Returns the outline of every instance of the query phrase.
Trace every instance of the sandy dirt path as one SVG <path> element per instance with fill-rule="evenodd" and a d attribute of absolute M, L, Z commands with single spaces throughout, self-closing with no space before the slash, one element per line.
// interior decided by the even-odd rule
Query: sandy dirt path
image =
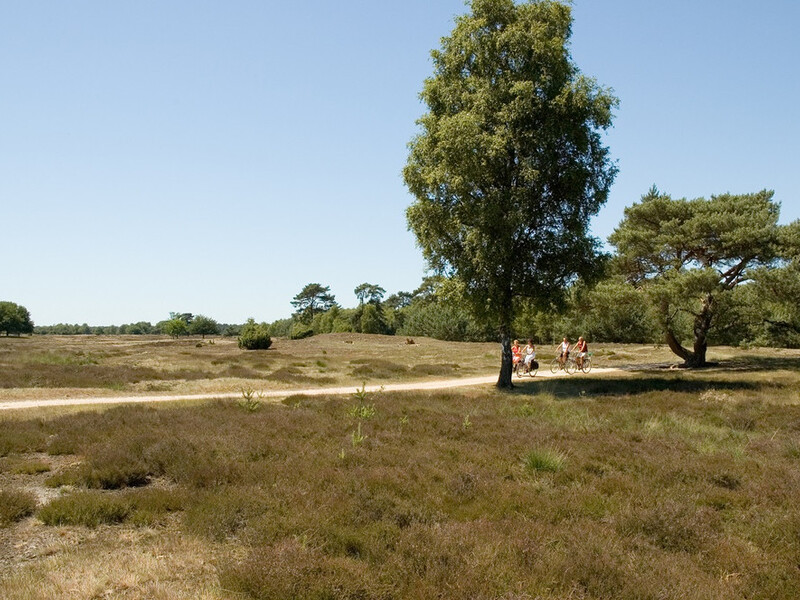
<path fill-rule="evenodd" d="M 242 399 L 242 392 L 228 393 L 223 392 L 186 395 L 152 395 L 130 396 L 113 396 L 86 398 L 60 398 L 25 400 L 0 401 L 0 410 L 107 404 L 128 404 L 218 399 Z M 477 377 L 377 385 L 365 385 L 365 392 L 437 390 L 494 384 L 499 376 L 495 373 Z M 361 389 L 351 386 L 277 390 L 256 390 L 253 395 L 259 399 L 276 401 L 295 395 L 317 396 L 322 395 L 349 395 Z M 534 379 L 524 376 L 520 379 L 515 377 L 515 381 L 536 381 L 542 379 L 567 376 L 563 371 L 553 374 L 546 370 L 540 369 Z M 591 373 L 601 373 L 620 372 L 618 368 L 594 368 Z"/>

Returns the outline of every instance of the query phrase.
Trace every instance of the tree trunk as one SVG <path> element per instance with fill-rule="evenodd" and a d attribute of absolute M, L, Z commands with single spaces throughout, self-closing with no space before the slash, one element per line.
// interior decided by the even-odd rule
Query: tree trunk
<path fill-rule="evenodd" d="M 715 301 L 713 295 L 709 294 L 703 300 L 703 307 L 700 313 L 695 317 L 693 329 L 694 339 L 693 351 L 688 359 L 686 359 L 686 366 L 691 367 L 701 367 L 706 366 L 707 340 L 707 336 L 711 326 L 715 307 Z"/>
<path fill-rule="evenodd" d="M 689 350 L 683 347 L 671 329 L 666 329 L 666 341 L 671 351 L 687 363 L 689 361 L 692 354 Z"/>
<path fill-rule="evenodd" d="M 683 359 L 685 367 L 693 368 L 706 366 L 707 344 L 707 338 L 712 322 L 714 313 L 715 303 L 713 296 L 709 294 L 703 300 L 703 307 L 699 314 L 695 315 L 693 326 L 694 341 L 692 351 L 686 348 L 680 343 L 672 330 L 668 327 L 666 333 L 666 341 L 673 353 Z"/>
<path fill-rule="evenodd" d="M 507 327 L 503 327 L 501 330 L 501 365 L 500 372 L 496 387 L 500 389 L 511 389 L 514 387 L 512 379 L 513 363 L 511 349 L 511 338 Z"/>

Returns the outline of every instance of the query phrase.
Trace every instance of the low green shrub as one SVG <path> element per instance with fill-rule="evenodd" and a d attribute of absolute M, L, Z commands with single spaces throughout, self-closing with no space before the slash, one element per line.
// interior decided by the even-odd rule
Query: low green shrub
<path fill-rule="evenodd" d="M 47 525 L 82 525 L 88 527 L 96 527 L 102 524 L 112 524 L 124 521 L 131 512 L 132 508 L 130 502 L 123 498 L 94 491 L 85 491 L 57 498 L 41 508 L 37 515 L 41 521 Z"/>
<path fill-rule="evenodd" d="M 79 486 L 82 482 L 81 476 L 78 469 L 69 469 L 52 474 L 45 481 L 45 485 L 52 488 L 57 488 L 67 486 Z"/>
<path fill-rule="evenodd" d="M 50 465 L 40 460 L 26 460 L 18 463 L 13 466 L 13 472 L 17 474 L 34 475 L 50 471 L 51 469 Z"/>
<path fill-rule="evenodd" d="M 239 348 L 250 350 L 263 350 L 267 349 L 271 346 L 272 342 L 269 331 L 269 326 L 265 323 L 257 324 L 251 317 L 241 329 L 238 341 Z"/>
<path fill-rule="evenodd" d="M 292 327 L 290 334 L 290 338 L 294 340 L 303 339 L 313 336 L 315 332 L 310 326 L 305 324 L 301 322 L 295 322 Z"/>
<path fill-rule="evenodd" d="M 35 496 L 29 492 L 17 490 L 0 490 L 0 527 L 7 527 L 13 523 L 23 518 L 32 514 L 35 510 L 37 502 Z"/>

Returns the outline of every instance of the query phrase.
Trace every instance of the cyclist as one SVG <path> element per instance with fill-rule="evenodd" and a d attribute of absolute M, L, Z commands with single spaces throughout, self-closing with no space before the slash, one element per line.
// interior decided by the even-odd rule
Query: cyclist
<path fill-rule="evenodd" d="M 528 339 L 528 343 L 524 349 L 524 365 L 526 373 L 530 373 L 532 365 L 537 361 L 535 361 L 536 355 L 535 346 L 532 339 Z"/>
<path fill-rule="evenodd" d="M 516 372 L 522 359 L 521 350 L 519 345 L 519 341 L 515 339 L 511 347 L 512 357 L 513 370 Z"/>
<path fill-rule="evenodd" d="M 559 362 L 561 367 L 563 368 L 566 361 L 569 357 L 570 349 L 570 345 L 567 337 L 564 337 L 561 344 L 558 345 L 559 355 Z"/>
<path fill-rule="evenodd" d="M 588 350 L 588 345 L 582 336 L 579 336 L 578 340 L 573 349 L 576 353 L 576 363 L 578 367 L 582 369 L 583 365 L 584 358 L 587 354 Z"/>

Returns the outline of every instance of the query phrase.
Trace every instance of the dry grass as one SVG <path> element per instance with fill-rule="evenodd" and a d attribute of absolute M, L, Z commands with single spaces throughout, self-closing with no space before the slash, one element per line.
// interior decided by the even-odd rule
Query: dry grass
<path fill-rule="evenodd" d="M 104 598 L 163 600 L 221 600 L 237 597 L 220 589 L 214 566 L 215 550 L 209 543 L 168 530 L 105 528 L 101 530 L 83 533 L 69 541 L 54 540 L 42 550 L 42 556 L 23 567 L 6 574 L 0 584 L 3 599 L 11 600 L 94 599 Z"/>
<path fill-rule="evenodd" d="M 453 343 L 415 337 L 415 344 L 407 344 L 403 337 L 352 334 L 330 334 L 299 340 L 277 339 L 268 351 L 248 351 L 239 349 L 235 339 L 224 338 L 175 340 L 161 336 L 36 336 L 25 338 L 0 338 L 0 400 L 121 395 L 235 393 L 243 389 L 264 390 L 349 385 L 365 382 L 374 383 L 466 377 L 496 373 L 499 368 L 499 345 L 491 343 Z M 672 365 L 677 361 L 666 347 L 592 344 L 594 366 L 627 368 L 637 365 Z M 750 350 L 714 348 L 710 359 L 724 361 L 727 366 L 770 368 L 777 366 L 797 368 L 797 354 L 786 350 Z M 556 350 L 539 346 L 539 356 L 546 361 Z"/>
<path fill-rule="evenodd" d="M 403 338 L 352 334 L 331 334 L 300 340 L 277 339 L 268 351 L 248 351 L 239 349 L 235 339 L 224 338 L 175 340 L 159 336 L 37 336 L 26 338 L 0 338 L 0 399 L 71 397 L 167 393 L 178 394 L 236 392 L 242 389 L 283 389 L 351 384 L 355 381 L 424 380 L 439 377 L 472 376 L 494 371 L 500 364 L 497 344 L 455 344 L 417 337 L 414 344 L 407 344 Z"/>
<path fill-rule="evenodd" d="M 443 598 L 563 599 L 800 598 L 800 351 L 748 353 L 723 348 L 725 367 L 692 372 L 655 368 L 611 376 L 592 374 L 554 380 L 524 380 L 512 394 L 488 389 L 441 393 L 377 393 L 345 398 L 297 396 L 250 411 L 236 402 L 120 407 L 44 417 L 31 411 L 0 420 L 0 487 L 34 494 L 38 512 L 0 529 L 0 597 L 12 599 L 62 598 L 352 598 L 381 600 Z M 319 359 L 330 377 L 344 377 L 357 367 L 392 371 L 375 356 L 348 356 L 345 349 L 338 358 L 331 349 Z M 47 515 L 83 515 L 111 505 L 114 525 L 79 520 L 87 525 L 44 526 Z M 480 345 L 455 346 L 462 370 L 477 369 L 487 358 Z M 435 358 L 432 354 L 408 365 L 400 377 Z M 272 369 L 302 369 L 294 356 Z M 632 348 L 607 348 L 610 353 L 643 356 Z M 430 351 L 451 355 L 452 348 L 432 344 Z M 655 363 L 661 349 L 653 348 L 648 358 Z M 47 480 L 71 484 L 48 489 Z"/>

